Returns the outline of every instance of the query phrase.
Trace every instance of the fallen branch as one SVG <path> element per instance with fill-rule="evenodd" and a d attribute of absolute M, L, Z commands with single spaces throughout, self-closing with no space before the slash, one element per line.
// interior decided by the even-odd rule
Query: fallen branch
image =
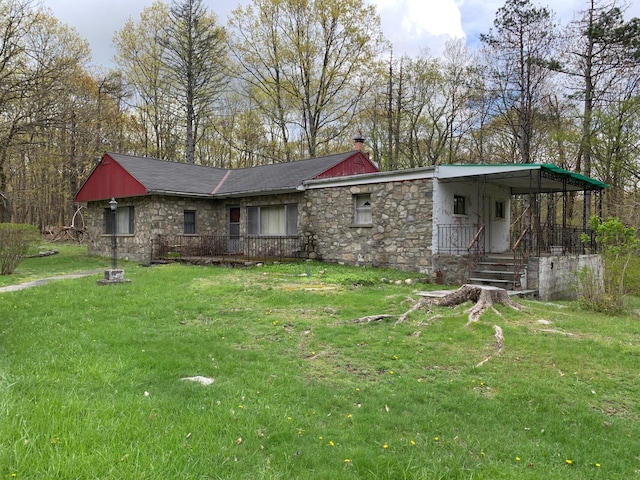
<path fill-rule="evenodd" d="M 48 251 L 44 251 L 40 252 L 37 254 L 35 254 L 27 256 L 27 258 L 34 258 L 45 257 L 57 254 L 60 252 L 57 250 L 50 250 Z"/>

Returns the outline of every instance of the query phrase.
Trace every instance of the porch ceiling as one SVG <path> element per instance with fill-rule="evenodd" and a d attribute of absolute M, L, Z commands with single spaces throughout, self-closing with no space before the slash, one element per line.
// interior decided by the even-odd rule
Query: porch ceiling
<path fill-rule="evenodd" d="M 594 179 L 562 169 L 554 165 L 542 164 L 511 164 L 509 165 L 442 165 L 437 167 L 437 177 L 442 181 L 451 182 L 462 181 L 468 181 L 470 177 L 484 177 L 488 183 L 509 187 L 512 194 L 541 193 L 569 191 L 598 190 L 608 188 L 607 184 Z"/>

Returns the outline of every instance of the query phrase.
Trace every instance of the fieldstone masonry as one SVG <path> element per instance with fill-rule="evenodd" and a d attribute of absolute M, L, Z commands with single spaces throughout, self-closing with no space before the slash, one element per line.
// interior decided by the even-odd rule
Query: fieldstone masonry
<path fill-rule="evenodd" d="M 432 179 L 421 179 L 408 181 L 373 183 L 365 185 L 313 189 L 307 190 L 304 207 L 300 209 L 300 223 L 309 247 L 308 257 L 330 262 L 387 267 L 430 273 L 431 267 L 432 221 L 432 196 L 426 193 L 432 191 Z M 370 193 L 372 208 L 372 223 L 368 225 L 354 225 L 354 195 Z"/>
<path fill-rule="evenodd" d="M 196 210 L 196 223 L 198 231 L 205 232 L 221 232 L 225 231 L 226 210 L 217 208 L 215 203 L 210 200 L 162 196 L 152 196 L 148 197 L 129 198 L 119 201 L 118 208 L 134 206 L 134 234 L 117 234 L 117 241 L 118 257 L 139 262 L 149 262 L 151 258 L 152 239 L 159 234 L 182 234 L 184 227 L 184 210 Z M 104 209 L 108 207 L 106 200 L 104 203 L 90 202 L 87 207 L 88 243 L 88 251 L 89 255 L 111 256 L 111 235 L 104 233 Z"/>

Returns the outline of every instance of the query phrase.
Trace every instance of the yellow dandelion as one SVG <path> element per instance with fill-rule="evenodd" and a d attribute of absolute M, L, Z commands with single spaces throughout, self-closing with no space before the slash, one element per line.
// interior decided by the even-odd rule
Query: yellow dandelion
<path fill-rule="evenodd" d="M 595 467 L 599 468 L 600 466 L 601 468 L 601 464 L 599 463 L 595 463 Z"/>
<path fill-rule="evenodd" d="M 515 459 L 516 461 L 520 461 L 522 459 L 520 457 L 516 456 Z"/>
<path fill-rule="evenodd" d="M 573 463 L 571 459 L 566 459 L 565 461 L 567 465 L 572 465 Z"/>
<path fill-rule="evenodd" d="M 318 436 L 319 440 L 323 440 L 323 436 L 319 436 L 319 438 Z"/>
<path fill-rule="evenodd" d="M 332 440 L 330 441 L 329 442 L 329 446 L 333 446 L 331 447 L 335 446 L 335 444 Z"/>
<path fill-rule="evenodd" d="M 352 414 L 348 414 L 347 417 L 349 419 L 350 419 L 354 416 Z"/>
<path fill-rule="evenodd" d="M 382 447 L 384 449 L 388 449 L 388 444 L 385 442 Z"/>
<path fill-rule="evenodd" d="M 347 464 L 351 463 L 351 459 L 347 458 L 344 460 L 345 464 Z"/>
<path fill-rule="evenodd" d="M 440 440 L 438 436 L 435 436 L 434 439 L 434 441 L 438 442 Z"/>
<path fill-rule="evenodd" d="M 412 446 L 416 445 L 416 443 L 413 439 L 411 441 L 410 439 L 410 443 Z"/>

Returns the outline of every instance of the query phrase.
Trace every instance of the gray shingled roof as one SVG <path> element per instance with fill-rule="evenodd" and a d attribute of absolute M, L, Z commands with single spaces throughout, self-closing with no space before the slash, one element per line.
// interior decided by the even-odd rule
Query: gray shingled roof
<path fill-rule="evenodd" d="M 254 193 L 274 191 L 291 190 L 302 185 L 305 180 L 310 180 L 353 155 L 354 151 L 346 153 L 338 154 L 306 160 L 258 166 L 249 168 L 231 170 L 229 175 L 216 191 L 216 195 L 222 195 Z"/>
<path fill-rule="evenodd" d="M 167 161 L 158 159 L 109 153 L 111 157 L 123 167 L 151 193 L 176 193 L 206 195 L 210 195 L 215 187 L 225 176 L 228 170 L 212 167 Z"/>
<path fill-rule="evenodd" d="M 354 151 L 345 153 L 292 162 L 266 165 L 241 169 L 226 169 L 168 161 L 144 157 L 131 156 L 112 153 L 108 154 L 146 188 L 149 193 L 173 193 L 207 195 L 225 196 L 236 194 L 248 194 L 264 192 L 293 190 L 307 180 L 312 179 L 353 155 Z"/>

